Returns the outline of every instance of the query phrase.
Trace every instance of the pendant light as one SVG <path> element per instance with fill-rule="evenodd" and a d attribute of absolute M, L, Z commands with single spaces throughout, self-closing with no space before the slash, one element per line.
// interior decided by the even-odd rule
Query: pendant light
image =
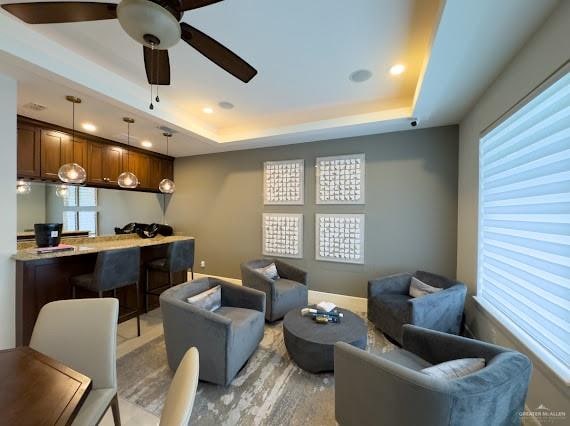
<path fill-rule="evenodd" d="M 64 198 L 67 197 L 69 191 L 69 187 L 66 185 L 57 185 L 56 190 L 56 196 L 60 198 Z"/>
<path fill-rule="evenodd" d="M 136 188 L 139 184 L 139 180 L 135 174 L 129 171 L 125 171 L 119 175 L 118 180 L 118 184 L 121 188 L 132 189 Z M 128 146 L 130 146 L 130 125 L 136 121 L 133 119 L 128 117 L 124 117 L 123 121 L 127 123 L 127 131 L 128 129 L 127 138 Z M 127 162 L 127 168 L 128 166 L 128 160 Z"/>
<path fill-rule="evenodd" d="M 174 182 L 170 179 L 166 178 L 161 180 L 159 184 L 159 190 L 164 194 L 171 194 L 175 191 L 175 186 Z M 166 137 L 166 155 L 170 154 L 169 153 L 169 138 L 172 137 L 172 133 L 166 132 L 162 134 Z"/>
<path fill-rule="evenodd" d="M 65 183 L 76 184 L 83 184 L 86 180 L 86 172 L 84 168 L 80 165 L 76 163 L 72 162 L 64 164 L 60 167 L 58 172 L 58 176 L 61 181 Z M 66 96 L 66 100 L 72 103 L 72 145 L 75 140 L 75 105 L 81 103 L 81 99 L 73 96 Z"/>
<path fill-rule="evenodd" d="M 19 180 L 17 181 L 16 190 L 17 194 L 29 194 L 31 191 L 31 183 L 23 180 Z"/>

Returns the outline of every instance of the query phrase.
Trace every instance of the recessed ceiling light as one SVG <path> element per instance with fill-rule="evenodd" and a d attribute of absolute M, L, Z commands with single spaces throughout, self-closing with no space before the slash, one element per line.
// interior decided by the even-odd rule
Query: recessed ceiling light
<path fill-rule="evenodd" d="M 394 64 L 390 69 L 390 74 L 394 75 L 398 75 L 402 74 L 405 70 L 405 66 L 402 64 Z"/>
<path fill-rule="evenodd" d="M 232 109 L 234 108 L 234 104 L 230 103 L 232 102 L 224 101 L 222 101 L 218 103 L 218 106 L 223 109 L 228 109 L 226 110 Z"/>
<path fill-rule="evenodd" d="M 202 111 L 207 114 L 211 114 L 215 111 L 210 107 L 204 107 Z"/>
<path fill-rule="evenodd" d="M 88 131 L 93 132 L 97 130 L 97 127 L 91 123 L 83 123 L 82 125 L 83 129 Z"/>
<path fill-rule="evenodd" d="M 154 145 L 149 141 L 145 140 L 141 142 L 142 147 L 150 148 Z"/>
<path fill-rule="evenodd" d="M 353 72 L 349 75 L 349 79 L 353 82 L 358 83 L 364 82 L 368 80 L 372 77 L 372 72 L 369 70 L 365 69 L 361 69 Z"/>

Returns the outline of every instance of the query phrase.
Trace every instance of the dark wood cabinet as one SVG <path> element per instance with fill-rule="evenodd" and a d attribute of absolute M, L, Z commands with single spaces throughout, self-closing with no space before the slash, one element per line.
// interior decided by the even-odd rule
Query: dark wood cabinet
<path fill-rule="evenodd" d="M 41 174 L 40 163 L 41 159 L 40 148 L 40 130 L 34 126 L 21 123 L 18 123 L 17 134 L 17 173 L 19 178 L 39 178 Z"/>
<path fill-rule="evenodd" d="M 158 187 L 161 180 L 165 178 L 172 179 L 173 169 L 173 158 L 132 147 L 80 132 L 75 132 L 75 139 L 71 135 L 71 130 L 58 126 L 19 116 L 18 121 L 18 177 L 25 178 L 59 182 L 58 175 L 59 168 L 64 164 L 74 162 L 84 167 L 87 173 L 87 182 L 90 186 L 119 188 L 117 181 L 118 176 L 125 171 L 132 171 L 140 181 L 139 187 L 133 190 L 159 192 Z"/>

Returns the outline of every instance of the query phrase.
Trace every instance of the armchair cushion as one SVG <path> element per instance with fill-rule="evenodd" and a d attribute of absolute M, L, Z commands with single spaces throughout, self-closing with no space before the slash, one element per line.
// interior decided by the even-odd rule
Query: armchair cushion
<path fill-rule="evenodd" d="M 438 292 L 442 290 L 442 288 L 435 287 L 425 283 L 419 280 L 415 277 L 412 276 L 409 291 L 409 295 L 415 298 L 424 296 L 428 294 L 432 294 Z"/>
<path fill-rule="evenodd" d="M 432 364 L 413 353 L 402 349 L 402 350 L 395 349 L 391 351 L 380 354 L 379 357 L 385 360 L 390 361 L 396 364 L 415 371 L 420 371 L 428 368 L 432 366 Z"/>
<path fill-rule="evenodd" d="M 255 269 L 255 270 L 271 280 L 275 280 L 280 278 L 275 263 L 272 263 L 264 267 L 258 268 Z"/>
<path fill-rule="evenodd" d="M 187 298 L 187 302 L 193 304 L 197 307 L 211 311 L 216 311 L 221 305 L 221 287 L 222 286 L 218 285 L 194 296 Z"/>
<path fill-rule="evenodd" d="M 485 367 L 485 358 L 463 358 L 461 359 L 451 360 L 443 363 L 437 364 L 427 368 L 422 369 L 421 372 L 430 376 L 445 379 L 458 379 L 480 370 Z"/>

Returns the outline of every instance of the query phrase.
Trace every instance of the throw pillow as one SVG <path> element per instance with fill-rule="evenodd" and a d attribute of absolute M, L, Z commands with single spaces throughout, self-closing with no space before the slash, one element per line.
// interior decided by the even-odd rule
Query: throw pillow
<path fill-rule="evenodd" d="M 194 296 L 187 298 L 187 302 L 205 310 L 214 311 L 221 307 L 221 287 L 222 286 L 218 285 L 214 287 L 200 293 Z"/>
<path fill-rule="evenodd" d="M 272 280 L 276 280 L 280 278 L 278 274 L 278 272 L 275 263 L 272 263 L 266 267 L 254 269 L 258 272 L 262 274 L 268 278 Z"/>
<path fill-rule="evenodd" d="M 435 293 L 442 290 L 441 288 L 431 286 L 425 283 L 414 277 L 412 277 L 410 286 L 409 291 L 409 295 L 414 298 L 420 297 L 429 294 Z"/>
<path fill-rule="evenodd" d="M 449 361 L 432 366 L 421 370 L 424 373 L 434 377 L 445 379 L 458 379 L 485 368 L 485 359 L 481 358 L 465 358 L 463 359 L 458 359 Z"/>

